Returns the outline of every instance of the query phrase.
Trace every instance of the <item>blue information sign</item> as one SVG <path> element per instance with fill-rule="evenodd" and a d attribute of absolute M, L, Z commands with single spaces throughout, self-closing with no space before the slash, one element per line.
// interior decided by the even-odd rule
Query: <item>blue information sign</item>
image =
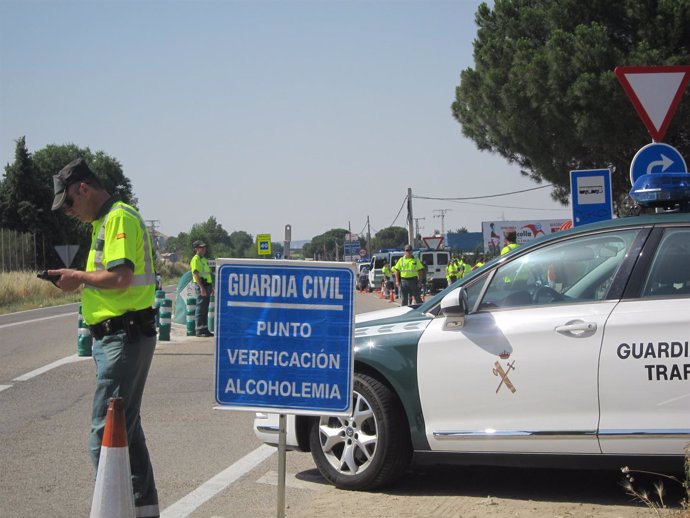
<path fill-rule="evenodd" d="M 352 402 L 354 302 L 355 271 L 352 264 L 296 261 L 226 260 L 221 258 L 217 278 L 216 374 L 216 399 L 219 404 L 246 410 L 274 411 L 278 413 L 323 414 L 349 414 Z"/>
<path fill-rule="evenodd" d="M 571 203 L 573 215 L 573 227 L 594 222 L 612 219 L 612 198 L 610 170 L 606 169 L 598 169 L 596 170 L 576 170 L 570 171 L 571 187 Z"/>
<path fill-rule="evenodd" d="M 684 159 L 677 149 L 665 143 L 651 143 L 641 148 L 635 155 L 631 163 L 630 172 L 631 185 L 641 176 L 646 174 L 661 173 L 670 173 L 687 172 L 687 167 Z"/>

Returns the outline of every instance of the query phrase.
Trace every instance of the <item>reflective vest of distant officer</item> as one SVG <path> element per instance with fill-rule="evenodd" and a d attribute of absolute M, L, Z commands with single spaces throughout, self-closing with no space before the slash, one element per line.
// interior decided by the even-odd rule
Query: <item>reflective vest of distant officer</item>
<path fill-rule="evenodd" d="M 450 261 L 447 267 L 446 273 L 447 273 L 446 277 L 449 285 L 456 281 L 458 277 L 458 267 L 455 259 Z"/>
<path fill-rule="evenodd" d="M 382 267 L 383 283 L 384 294 L 387 299 L 390 295 L 390 291 L 394 289 L 395 283 L 392 277 L 392 270 L 390 265 L 386 262 Z"/>
<path fill-rule="evenodd" d="M 516 231 L 509 231 L 505 233 L 505 246 L 501 250 L 500 255 L 504 255 L 519 247 L 519 246 L 516 242 Z"/>
<path fill-rule="evenodd" d="M 467 259 L 464 255 L 460 260 L 458 268 L 458 275 L 459 277 L 463 277 L 471 272 L 472 268 Z"/>
<path fill-rule="evenodd" d="M 391 275 L 391 268 L 389 264 L 385 263 L 382 268 L 382 274 L 384 278 L 384 282 L 388 282 L 389 279 Z"/>

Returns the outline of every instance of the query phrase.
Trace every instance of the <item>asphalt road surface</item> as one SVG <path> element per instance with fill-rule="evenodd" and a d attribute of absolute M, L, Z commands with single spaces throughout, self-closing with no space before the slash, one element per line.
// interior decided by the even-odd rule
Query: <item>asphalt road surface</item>
<path fill-rule="evenodd" d="M 0 316 L 0 517 L 80 517 L 89 515 L 95 474 L 86 451 L 95 374 L 91 358 L 76 358 L 77 305 L 69 305 Z M 260 444 L 252 432 L 253 413 L 214 409 L 214 340 L 185 336 L 185 327 L 175 325 L 170 342 L 159 342 L 144 396 L 142 420 L 151 453 L 164 517 L 269 517 L 277 515 L 277 449 Z M 375 493 L 341 492 L 324 483 L 308 454 L 289 452 L 287 462 L 286 514 L 290 517 L 329 516 L 478 516 L 508 517 L 523 516 L 601 516 L 608 517 L 651 516 L 646 508 L 633 504 L 619 484 L 623 477 L 615 473 L 459 468 L 412 469 L 399 486 Z M 356 294 L 356 313 L 393 306 L 375 294 Z"/>

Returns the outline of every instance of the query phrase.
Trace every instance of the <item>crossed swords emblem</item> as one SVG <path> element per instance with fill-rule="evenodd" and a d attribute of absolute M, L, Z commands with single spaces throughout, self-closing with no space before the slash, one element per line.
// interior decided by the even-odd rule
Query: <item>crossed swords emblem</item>
<path fill-rule="evenodd" d="M 500 389 L 504 383 L 513 394 L 517 391 L 514 386 L 508 377 L 508 373 L 512 370 L 515 370 L 514 363 L 515 365 L 515 360 L 514 360 L 507 364 L 507 368 L 504 372 L 504 370 L 498 361 L 495 362 L 495 367 L 493 370 L 493 374 L 496 376 L 500 376 L 501 380 L 496 390 L 496 394 Z"/>

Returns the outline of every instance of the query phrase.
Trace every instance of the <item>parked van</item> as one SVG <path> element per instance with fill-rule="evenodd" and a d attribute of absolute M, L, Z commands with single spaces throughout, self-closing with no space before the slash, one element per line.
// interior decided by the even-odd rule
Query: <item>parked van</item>
<path fill-rule="evenodd" d="M 369 287 L 370 291 L 380 288 L 383 278 L 382 268 L 387 260 L 390 266 L 389 255 L 389 250 L 380 250 L 380 251 L 372 255 L 369 268 Z"/>
<path fill-rule="evenodd" d="M 447 271 L 447 267 L 450 261 L 450 252 L 441 250 L 420 250 L 415 252 L 415 256 L 419 258 L 426 267 L 426 276 L 427 284 L 433 294 L 447 287 L 447 280 L 446 275 Z"/>

